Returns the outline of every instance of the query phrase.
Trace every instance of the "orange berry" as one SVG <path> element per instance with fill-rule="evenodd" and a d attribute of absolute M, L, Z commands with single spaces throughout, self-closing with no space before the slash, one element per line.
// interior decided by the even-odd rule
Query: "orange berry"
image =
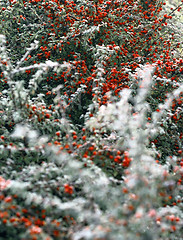
<path fill-rule="evenodd" d="M 51 115 L 48 113 L 46 113 L 45 117 L 48 118 L 50 118 Z"/>
<path fill-rule="evenodd" d="M 60 136 L 60 132 L 58 130 L 56 133 L 57 136 Z"/>
<path fill-rule="evenodd" d="M 86 140 L 86 136 L 83 136 L 82 139 L 85 140 Z"/>

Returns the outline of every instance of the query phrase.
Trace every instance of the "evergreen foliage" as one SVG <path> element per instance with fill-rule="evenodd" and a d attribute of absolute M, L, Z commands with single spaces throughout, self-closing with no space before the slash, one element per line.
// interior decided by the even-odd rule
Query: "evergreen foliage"
<path fill-rule="evenodd" d="M 171 5 L 162 0 L 46 0 L 0 0 L 1 33 L 0 38 L 0 239 L 53 240 L 61 239 L 72 240 L 119 240 L 137 239 L 152 240 L 183 239 L 183 187 L 182 183 L 183 175 L 183 96 L 182 21 L 181 9 L 183 2 L 177 1 Z"/>

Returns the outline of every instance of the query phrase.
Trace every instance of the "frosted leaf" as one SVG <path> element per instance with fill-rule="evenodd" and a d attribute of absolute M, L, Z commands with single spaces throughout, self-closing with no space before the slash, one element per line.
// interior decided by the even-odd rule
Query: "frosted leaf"
<path fill-rule="evenodd" d="M 46 64 L 50 67 L 54 67 L 60 65 L 57 63 L 50 61 L 52 60 L 47 60 L 49 61 L 46 61 Z"/>
<path fill-rule="evenodd" d="M 137 183 L 139 178 L 138 177 L 136 174 L 132 174 L 134 175 L 131 175 L 125 179 L 126 185 L 131 189 L 135 187 Z"/>
<path fill-rule="evenodd" d="M 15 122 L 19 121 L 20 119 L 21 121 L 21 116 L 19 111 L 15 111 L 17 112 L 13 112 L 13 117 Z"/>
<path fill-rule="evenodd" d="M 0 34 L 0 42 L 1 42 L 5 44 L 6 40 L 6 37 L 4 35 Z"/>
<path fill-rule="evenodd" d="M 14 138 L 23 138 L 28 134 L 26 133 L 30 130 L 29 129 L 27 125 L 22 125 L 18 124 L 18 126 L 17 124 L 13 133 L 10 135 Z"/>
<path fill-rule="evenodd" d="M 96 184 L 99 186 L 103 185 L 101 186 L 107 186 L 109 183 L 109 181 L 107 177 L 105 176 L 101 176 L 96 180 Z"/>
<path fill-rule="evenodd" d="M 21 182 L 12 180 L 9 184 L 9 189 L 10 187 L 12 191 L 16 193 L 18 190 L 20 192 L 26 189 L 29 185 L 29 183 Z"/>
<path fill-rule="evenodd" d="M 34 130 L 32 130 L 28 132 L 28 138 L 30 139 L 34 139 L 38 137 L 38 133 Z"/>
<path fill-rule="evenodd" d="M 73 239 L 74 240 L 89 239 L 93 239 L 93 235 L 91 230 L 89 229 L 85 229 L 81 230 L 81 231 L 74 234 Z"/>

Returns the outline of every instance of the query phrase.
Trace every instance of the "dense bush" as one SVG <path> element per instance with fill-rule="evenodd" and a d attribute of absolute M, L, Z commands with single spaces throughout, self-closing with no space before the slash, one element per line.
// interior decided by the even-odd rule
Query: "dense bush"
<path fill-rule="evenodd" d="M 0 191 L 0 239 L 71 239 L 75 240 L 88 239 L 125 239 L 181 239 L 183 234 L 182 228 L 183 222 L 182 186 L 183 168 L 183 135 L 182 131 L 183 121 L 183 90 L 182 75 L 183 71 L 181 23 L 174 14 L 181 11 L 182 3 L 169 9 L 164 1 L 148 0 L 111 1 L 99 0 L 95 1 L 85 0 L 64 1 L 52 0 L 39 0 L 21 1 L 8 0 L 0 2 L 0 15 L 2 22 L 0 41 Z"/>

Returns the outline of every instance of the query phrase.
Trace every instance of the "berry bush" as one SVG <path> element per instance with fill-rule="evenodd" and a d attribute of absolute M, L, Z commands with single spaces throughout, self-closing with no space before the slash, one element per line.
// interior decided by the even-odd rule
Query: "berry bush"
<path fill-rule="evenodd" d="M 147 240 L 181 240 L 183 235 L 183 110 L 183 60 L 182 9 L 183 1 L 170 2 L 161 0 L 28 0 L 0 0 L 1 33 L 0 38 L 0 239 L 35 240 L 130 240 L 134 239 Z"/>

